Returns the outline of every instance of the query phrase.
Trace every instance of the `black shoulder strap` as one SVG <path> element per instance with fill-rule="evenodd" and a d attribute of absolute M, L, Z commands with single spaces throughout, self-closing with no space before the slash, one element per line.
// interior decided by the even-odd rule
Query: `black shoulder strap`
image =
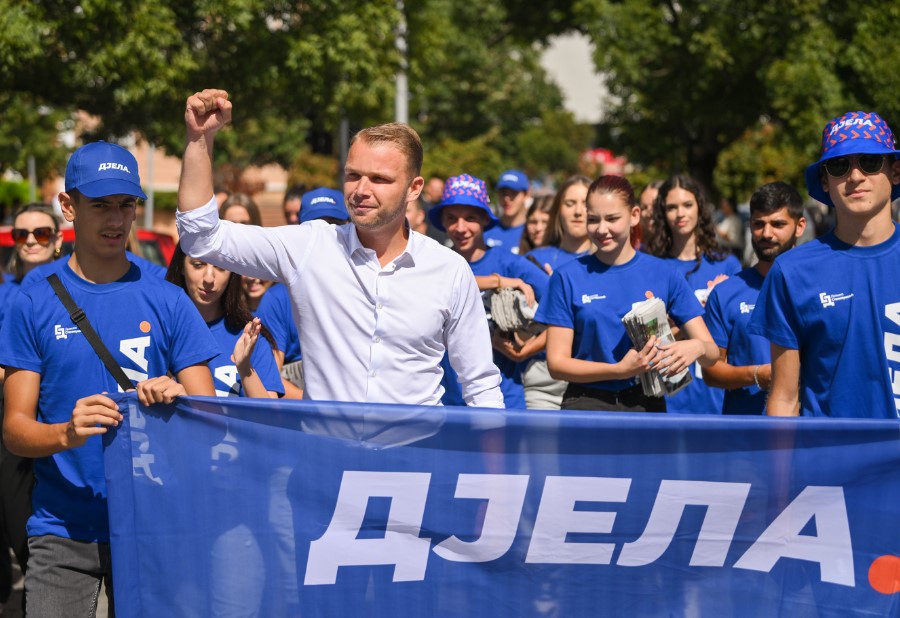
<path fill-rule="evenodd" d="M 134 389 L 134 385 L 117 363 L 92 326 L 83 310 L 78 307 L 57 274 L 53 273 L 46 278 L 65 307 L 74 323 L 78 326 L 108 370 L 123 391 Z"/>

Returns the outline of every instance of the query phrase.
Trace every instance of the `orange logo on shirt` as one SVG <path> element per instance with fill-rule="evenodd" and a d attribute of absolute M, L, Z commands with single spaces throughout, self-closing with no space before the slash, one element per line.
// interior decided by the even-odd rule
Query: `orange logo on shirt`
<path fill-rule="evenodd" d="M 139 326 L 140 330 L 144 333 L 148 333 L 151 329 L 151 324 L 147 321 L 142 321 Z"/>

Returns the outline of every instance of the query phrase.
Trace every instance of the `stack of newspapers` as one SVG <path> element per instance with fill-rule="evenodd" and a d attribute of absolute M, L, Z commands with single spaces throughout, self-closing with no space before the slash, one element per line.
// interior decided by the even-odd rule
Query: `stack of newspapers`
<path fill-rule="evenodd" d="M 631 311 L 622 318 L 627 332 L 637 350 L 641 350 L 652 336 L 657 336 L 658 345 L 664 346 L 674 342 L 674 338 L 670 329 L 664 303 L 659 299 L 654 297 L 634 305 Z M 669 396 L 679 391 L 692 381 L 692 376 L 687 368 L 673 376 L 662 377 L 657 370 L 653 369 L 639 375 L 639 379 L 645 395 L 654 397 Z"/>

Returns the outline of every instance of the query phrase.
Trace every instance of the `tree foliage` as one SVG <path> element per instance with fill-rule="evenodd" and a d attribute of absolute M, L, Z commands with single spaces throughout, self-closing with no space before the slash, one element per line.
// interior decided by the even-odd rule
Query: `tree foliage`
<path fill-rule="evenodd" d="M 828 119 L 851 109 L 875 108 L 888 118 L 900 119 L 896 96 L 900 75 L 895 69 L 900 53 L 889 42 L 900 11 L 895 3 L 866 4 L 804 0 L 788 3 L 773 3 L 762 0 L 685 0 L 677 2 L 650 2 L 646 0 L 581 0 L 577 11 L 595 45 L 597 68 L 605 74 L 610 92 L 607 125 L 618 146 L 634 160 L 689 173 L 710 184 L 722 150 L 745 139 L 749 148 L 757 138 L 755 127 L 768 126 L 776 132 L 767 140 L 783 152 L 802 151 L 811 159 L 816 155 L 822 126 Z M 788 156 L 782 163 L 784 177 L 798 177 L 797 161 Z"/>

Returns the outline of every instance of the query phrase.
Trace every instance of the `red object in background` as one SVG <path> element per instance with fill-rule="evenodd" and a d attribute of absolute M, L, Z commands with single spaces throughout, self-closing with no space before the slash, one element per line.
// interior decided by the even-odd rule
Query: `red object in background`
<path fill-rule="evenodd" d="M 144 229 L 138 228 L 136 234 L 142 256 L 146 259 L 167 268 L 175 250 L 175 239 L 169 235 Z M 12 226 L 0 226 L 0 265 L 6 265 L 15 245 L 11 235 Z M 62 254 L 70 254 L 74 248 L 75 233 L 72 227 L 62 228 L 63 240 Z"/>

